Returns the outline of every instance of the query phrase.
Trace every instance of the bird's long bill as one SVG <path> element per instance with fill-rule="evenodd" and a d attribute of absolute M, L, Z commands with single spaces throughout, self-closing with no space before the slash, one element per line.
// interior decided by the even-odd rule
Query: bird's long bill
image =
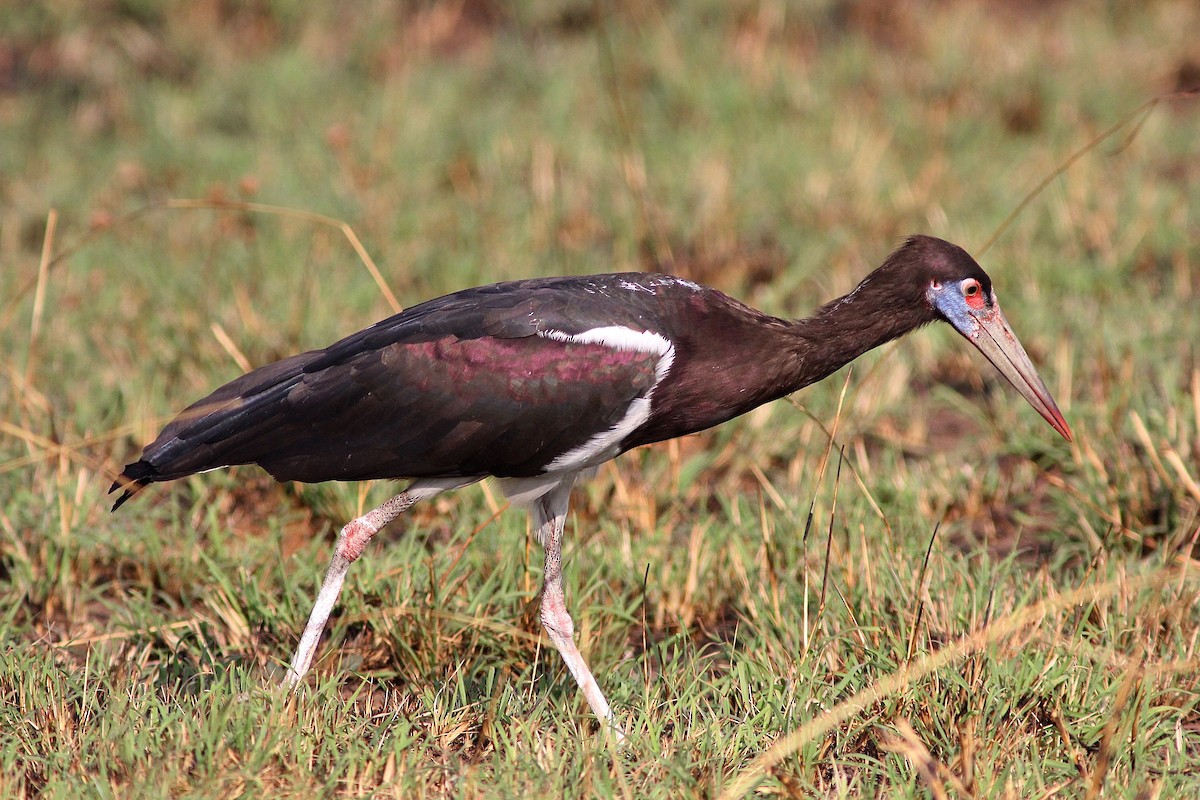
<path fill-rule="evenodd" d="M 973 330 L 964 330 L 955 323 L 956 329 L 975 345 L 1047 422 L 1068 441 L 1072 441 L 1072 434 L 1066 421 L 1055 402 L 997 304 L 993 302 L 992 306 L 969 315 L 969 322 L 964 327 L 973 327 Z"/>

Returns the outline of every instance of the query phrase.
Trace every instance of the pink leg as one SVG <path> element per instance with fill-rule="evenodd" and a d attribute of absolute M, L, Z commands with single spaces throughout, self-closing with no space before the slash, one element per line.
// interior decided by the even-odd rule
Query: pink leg
<path fill-rule="evenodd" d="M 332 560 L 300 641 L 283 681 L 284 685 L 294 686 L 302 679 L 310 667 L 323 629 L 338 598 L 350 564 L 358 558 L 376 533 L 419 500 L 432 496 L 442 491 L 469 484 L 472 480 L 458 481 L 416 481 L 405 490 L 379 507 L 348 523 L 341 531 Z"/>
<path fill-rule="evenodd" d="M 567 482 L 536 502 L 532 510 L 535 522 L 538 526 L 538 536 L 545 548 L 544 580 L 541 605 L 541 618 L 543 625 L 596 716 L 606 725 L 620 742 L 625 736 L 614 719 L 608 702 L 573 640 L 573 622 L 566 607 L 562 584 L 562 539 L 571 485 Z"/>

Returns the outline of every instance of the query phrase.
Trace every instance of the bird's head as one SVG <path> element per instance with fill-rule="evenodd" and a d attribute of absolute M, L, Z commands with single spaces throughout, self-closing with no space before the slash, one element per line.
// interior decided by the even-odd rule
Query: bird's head
<path fill-rule="evenodd" d="M 933 237 L 913 236 L 888 260 L 895 272 L 904 274 L 906 282 L 919 284 L 911 288 L 922 292 L 924 301 L 935 316 L 949 323 L 984 355 L 1051 426 L 1069 441 L 1072 435 L 1068 425 L 1001 310 L 990 278 L 971 256 L 958 246 Z"/>

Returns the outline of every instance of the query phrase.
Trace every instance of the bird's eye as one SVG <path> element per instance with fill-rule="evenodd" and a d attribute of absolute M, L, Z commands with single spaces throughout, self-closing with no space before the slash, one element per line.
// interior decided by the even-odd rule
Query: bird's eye
<path fill-rule="evenodd" d="M 969 278 L 960 282 L 959 287 L 967 304 L 974 309 L 982 309 L 986 304 L 983 288 L 979 281 L 975 279 Z"/>

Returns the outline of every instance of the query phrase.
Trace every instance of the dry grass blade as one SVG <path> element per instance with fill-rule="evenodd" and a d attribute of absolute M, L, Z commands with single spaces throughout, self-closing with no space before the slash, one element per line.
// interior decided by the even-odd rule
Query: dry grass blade
<path fill-rule="evenodd" d="M 511 623 L 482 616 L 409 606 L 396 606 L 392 605 L 373 609 L 368 613 L 347 615 L 342 619 L 347 622 L 359 623 L 382 619 L 396 619 L 407 616 L 419 616 L 437 621 L 452 622 L 471 629 L 486 630 L 529 645 L 539 644 L 542 640 L 540 633 L 532 633 Z"/>
<path fill-rule="evenodd" d="M 1065 748 L 1070 755 L 1079 772 L 1080 779 L 1085 782 L 1089 782 L 1090 771 L 1086 763 L 1085 756 L 1068 729 L 1060 708 L 1056 705 L 1052 711 L 1052 719 Z"/>
<path fill-rule="evenodd" d="M 868 502 L 874 514 L 884 526 L 889 536 L 893 533 L 891 524 L 878 502 L 867 485 L 855 464 L 853 457 L 846 462 L 864 499 Z M 819 419 L 802 404 L 795 400 L 794 396 L 789 396 L 786 401 L 818 426 L 827 441 L 827 448 L 831 448 L 834 443 L 834 433 Z"/>
<path fill-rule="evenodd" d="M 1193 417 L 1194 423 L 1199 430 L 1200 428 L 1200 368 L 1192 370 L 1191 381 L 1191 394 Z"/>
<path fill-rule="evenodd" d="M 40 451 L 29 456 L 0 463 L 0 474 L 35 461 L 47 461 L 55 459 L 66 459 L 94 471 L 102 471 L 103 461 L 86 455 L 80 451 L 80 445 L 69 445 L 58 442 L 36 433 L 0 419 L 0 432 L 25 442 L 31 447 L 36 447 Z"/>
<path fill-rule="evenodd" d="M 983 255 L 1008 228 L 1030 203 L 1056 179 L 1065 172 L 1081 158 L 1132 122 L 1137 121 L 1129 137 L 1119 146 L 1118 150 L 1126 148 L 1140 130 L 1145 120 L 1157 105 L 1164 100 L 1188 98 L 1192 99 L 1200 95 L 1197 89 L 1158 96 L 1147 101 L 1098 134 L 1069 156 L 1055 169 L 1048 174 L 1029 192 L 1005 218 L 990 237 L 978 250 L 978 255 Z"/>
<path fill-rule="evenodd" d="M 129 213 L 102 227 L 92 229 L 52 257 L 45 250 L 38 277 L 12 294 L 0 323 L 0 328 L 5 327 L 21 301 L 30 291 L 39 292 L 38 287 L 44 284 L 43 272 L 47 275 L 58 265 L 65 262 L 69 257 L 94 240 L 126 226 L 151 213 L 171 209 L 233 210 L 292 218 L 334 227 L 344 235 L 372 277 L 389 306 L 397 313 L 403 308 L 354 229 L 345 221 L 313 212 L 276 205 L 225 200 L 170 199 L 165 201 L 148 204 Z M 53 228 L 48 221 L 47 242 L 51 241 Z M 56 221 L 57 215 L 52 211 L 49 220 Z"/>
<path fill-rule="evenodd" d="M 24 383 L 31 386 L 36 363 L 36 347 L 43 320 L 50 263 L 58 217 L 56 210 L 52 209 L 48 212 L 39 263 L 31 322 Z"/>
<path fill-rule="evenodd" d="M 936 800 L 948 800 L 949 796 L 946 786 L 938 772 L 948 771 L 930 752 L 907 720 L 899 719 L 893 723 L 899 734 L 899 737 L 886 737 L 879 742 L 884 750 L 899 753 L 909 760 L 920 776 L 922 781 Z"/>
<path fill-rule="evenodd" d="M 1155 468 L 1160 478 L 1167 484 L 1171 484 L 1171 478 L 1158 453 L 1158 449 L 1154 445 L 1148 430 L 1140 414 L 1136 411 L 1130 411 L 1130 417 L 1135 433 Z"/>
<path fill-rule="evenodd" d="M 838 399 L 832 427 L 828 432 L 826 446 L 817 474 L 816 483 L 819 487 L 823 482 L 832 451 L 837 445 L 837 440 L 845 399 L 854 371 L 853 365 L 847 369 L 846 374 Z"/>
<path fill-rule="evenodd" d="M 210 327 L 214 336 L 223 349 L 228 353 L 238 367 L 244 372 L 249 372 L 252 368 L 252 364 L 221 325 L 216 322 L 212 322 Z"/>
<path fill-rule="evenodd" d="M 595 27 L 605 89 L 613 116 L 620 132 L 620 144 L 624 183 L 632 196 L 638 212 L 639 223 L 653 248 L 656 268 L 670 271 L 674 263 L 674 254 L 652 202 L 644 155 L 637 146 L 633 124 L 624 97 L 623 85 L 618 74 L 617 61 L 609 28 L 610 22 L 601 2 L 597 0 L 595 13 L 599 22 Z"/>
<path fill-rule="evenodd" d="M 171 199 L 164 204 L 166 208 L 181 209 L 235 210 L 297 219 L 317 223 L 338 229 L 347 239 L 372 277 L 384 298 L 395 313 L 399 313 L 402 309 L 401 305 L 372 258 L 352 227 L 345 221 L 317 213 L 268 204 L 223 200 Z"/>
<path fill-rule="evenodd" d="M 928 567 L 934 543 L 941 525 L 941 521 L 935 526 L 928 543 L 918 577 L 916 592 L 917 608 L 914 616 L 906 653 L 905 664 L 910 663 L 915 653 L 917 638 L 918 640 L 924 609 L 924 598 L 926 590 L 926 582 L 928 574 Z"/>
<path fill-rule="evenodd" d="M 829 571 L 832 548 L 832 539 L 837 507 L 838 490 L 840 483 L 841 467 L 844 460 L 844 447 L 839 449 L 840 456 L 838 467 L 835 474 L 834 491 L 829 516 L 829 523 L 827 527 L 827 541 L 822 576 L 822 583 L 815 623 L 819 624 L 826 608 L 827 590 L 829 583 Z"/>
<path fill-rule="evenodd" d="M 1173 448 L 1168 447 L 1164 454 L 1164 458 L 1176 473 L 1180 481 L 1195 500 L 1200 501 L 1200 484 L 1193 478 L 1179 453 Z"/>
<path fill-rule="evenodd" d="M 1131 592 L 1160 587 L 1179 577 L 1179 569 L 1163 568 L 1139 577 L 1114 579 L 1089 587 L 1081 587 L 1019 610 L 985 628 L 966 635 L 948 644 L 936 652 L 919 659 L 907 668 L 902 668 L 882 678 L 809 722 L 780 738 L 723 788 L 718 797 L 722 800 L 744 797 L 777 764 L 807 744 L 849 720 L 871 706 L 897 694 L 922 678 L 1011 635 L 1053 612 L 1110 597 L 1122 592 Z"/>
<path fill-rule="evenodd" d="M 1132 692 L 1140 683 L 1143 677 L 1142 661 L 1140 652 L 1138 657 L 1131 662 L 1127 668 L 1125 676 L 1115 696 L 1108 720 L 1105 725 L 1101 740 L 1098 758 L 1084 800 L 1094 800 L 1100 795 L 1113 760 L 1116 734 L 1121 722 L 1122 715 Z"/>

